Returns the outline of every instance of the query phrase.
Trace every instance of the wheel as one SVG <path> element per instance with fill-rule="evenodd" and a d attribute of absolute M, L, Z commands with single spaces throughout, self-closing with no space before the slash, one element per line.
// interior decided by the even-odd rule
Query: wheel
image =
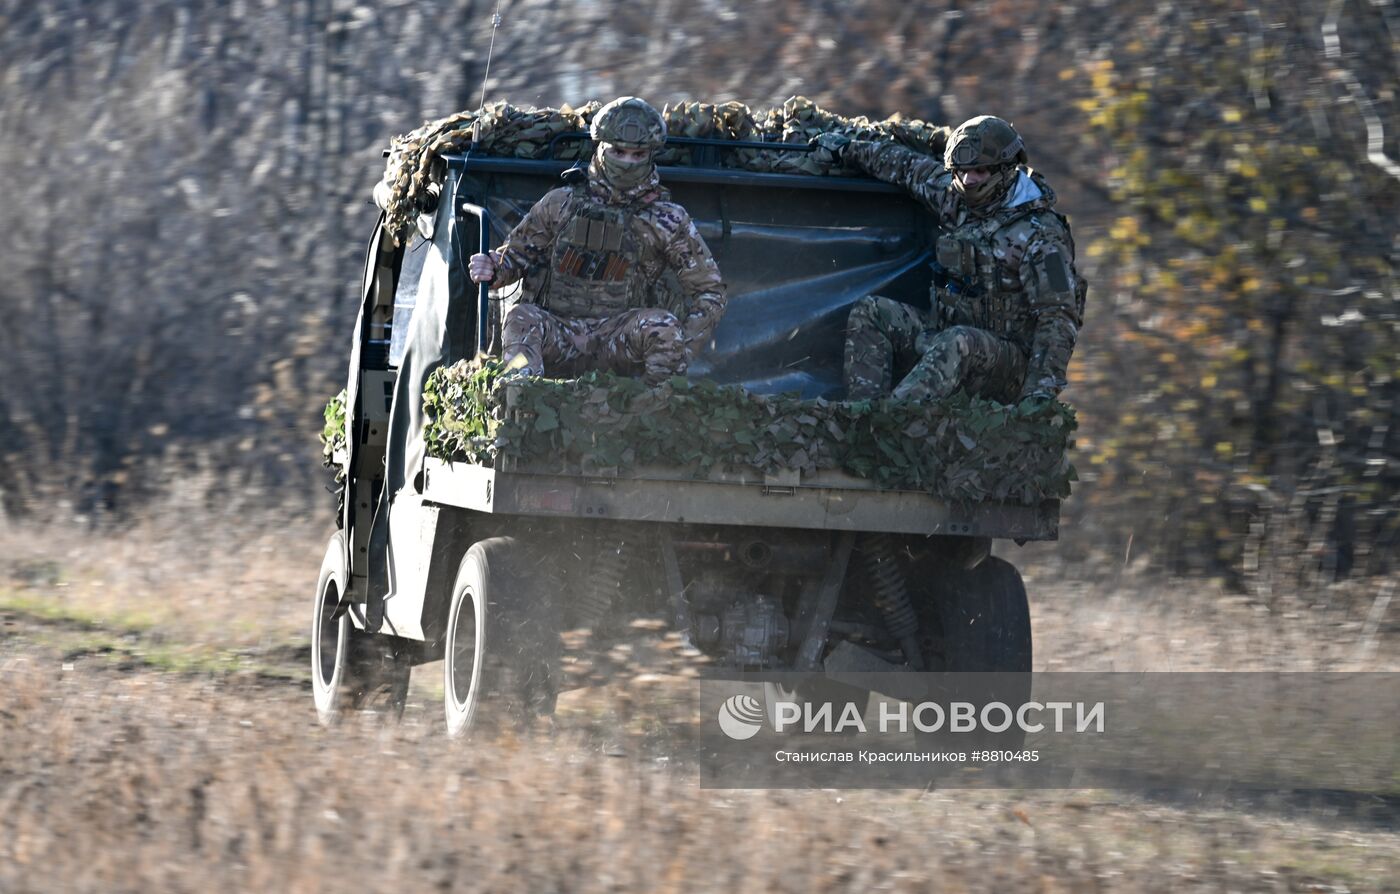
<path fill-rule="evenodd" d="M 1032 634 L 1027 594 L 1021 578 L 1014 566 L 999 557 L 989 557 L 971 570 L 951 570 L 932 582 L 933 593 L 923 600 L 921 623 L 926 630 L 932 625 L 939 635 L 931 654 L 925 656 L 931 667 L 949 672 L 988 672 L 1029 673 L 1032 665 Z"/>
<path fill-rule="evenodd" d="M 348 613 L 333 617 L 348 577 L 345 561 L 344 534 L 338 531 L 331 537 L 317 582 L 311 637 L 313 695 L 318 717 L 323 725 L 331 725 L 350 710 L 372 709 L 396 721 L 401 716 L 406 699 L 411 669 L 409 657 L 396 647 L 391 637 L 369 634 L 354 628 Z"/>
<path fill-rule="evenodd" d="M 957 675 L 938 696 L 953 701 L 969 701 L 979 706 L 998 701 L 1014 711 L 1031 697 L 1032 635 L 1027 594 L 1021 577 L 1013 565 L 998 557 L 989 557 L 971 570 L 947 566 L 929 581 L 916 598 L 920 614 L 923 651 L 926 663 L 933 670 Z M 968 746 L 1020 750 L 1025 734 L 1014 723 L 1003 732 L 980 731 Z"/>
<path fill-rule="evenodd" d="M 454 738 L 498 726 L 520 726 L 533 716 L 552 712 L 555 693 L 553 670 L 558 651 L 558 625 L 554 615 L 551 594 L 542 591 L 526 548 L 514 538 L 498 537 L 477 542 L 469 548 L 460 565 L 451 596 L 444 653 L 444 701 L 448 735 Z"/>
<path fill-rule="evenodd" d="M 988 537 L 954 536 L 946 536 L 939 538 L 943 560 L 961 569 L 972 570 L 990 557 L 992 540 Z"/>

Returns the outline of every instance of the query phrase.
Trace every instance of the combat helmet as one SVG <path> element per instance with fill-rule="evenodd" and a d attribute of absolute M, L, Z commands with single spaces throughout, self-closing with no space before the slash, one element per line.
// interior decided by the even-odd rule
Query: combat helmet
<path fill-rule="evenodd" d="M 951 171 L 968 168 L 987 167 L 992 169 L 992 177 L 970 189 L 964 187 L 960 178 L 954 177 L 953 185 L 974 206 L 983 205 L 1002 197 L 1016 179 L 1016 165 L 1027 163 L 1028 159 L 1023 140 L 1010 123 L 995 116 L 984 115 L 969 119 L 955 129 L 946 143 L 944 155 L 944 166 Z"/>
<path fill-rule="evenodd" d="M 598 143 L 609 143 L 620 147 L 658 150 L 665 142 L 667 131 L 666 124 L 660 113 L 652 106 L 638 97 L 626 96 L 614 100 L 602 106 L 593 116 L 590 133 L 592 140 Z"/>

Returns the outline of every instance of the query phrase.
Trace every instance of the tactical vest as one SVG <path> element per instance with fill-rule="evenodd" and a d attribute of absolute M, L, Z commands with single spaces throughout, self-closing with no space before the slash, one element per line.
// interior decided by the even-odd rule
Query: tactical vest
<path fill-rule="evenodd" d="M 1057 212 L 1030 204 L 1004 209 L 988 217 L 970 217 L 960 225 L 943 233 L 936 242 L 933 264 L 932 306 L 938 315 L 939 329 L 962 324 L 990 331 L 1009 339 L 1029 355 L 1036 325 L 1029 299 L 1022 285 L 1019 267 L 1007 262 L 1006 255 L 1025 249 L 1025 245 L 1003 245 L 1002 257 L 998 257 L 996 237 L 1002 230 L 1032 215 L 1047 214 L 1063 219 Z"/>
<path fill-rule="evenodd" d="M 598 317 L 609 316 L 641 304 L 646 288 L 639 266 L 643 250 L 637 235 L 634 206 L 621 207 L 603 203 L 592 196 L 586 188 L 575 188 L 570 205 L 571 216 L 561 227 L 554 242 L 548 276 L 540 292 L 541 304 L 551 312 L 565 316 Z"/>

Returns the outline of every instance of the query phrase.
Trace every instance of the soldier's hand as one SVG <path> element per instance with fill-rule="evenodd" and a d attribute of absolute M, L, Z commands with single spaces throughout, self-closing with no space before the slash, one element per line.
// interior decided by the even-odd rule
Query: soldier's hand
<path fill-rule="evenodd" d="M 1055 393 L 1045 389 L 1035 389 L 1022 395 L 1017 405 L 1018 411 L 1023 415 L 1033 415 L 1041 411 L 1055 400 Z"/>
<path fill-rule="evenodd" d="M 468 269 L 470 279 L 475 283 L 491 282 L 495 277 L 497 265 L 497 258 L 494 252 L 472 254 L 469 260 Z"/>
<path fill-rule="evenodd" d="M 812 154 L 818 162 L 838 165 L 842 165 L 845 148 L 853 141 L 848 137 L 838 133 L 823 133 L 809 140 L 809 147 L 813 150 Z"/>

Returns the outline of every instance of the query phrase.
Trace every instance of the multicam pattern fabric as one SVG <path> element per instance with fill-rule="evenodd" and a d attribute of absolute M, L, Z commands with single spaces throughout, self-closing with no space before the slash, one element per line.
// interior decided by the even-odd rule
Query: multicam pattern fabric
<path fill-rule="evenodd" d="M 948 140 L 943 154 L 944 166 L 949 169 L 1022 163 L 1027 161 L 1023 140 L 1010 123 L 996 116 L 982 115 L 967 120 L 954 129 Z"/>
<path fill-rule="evenodd" d="M 555 376 L 576 376 L 592 368 L 628 376 L 641 375 L 648 384 L 658 384 L 672 376 L 683 375 L 688 367 L 680 322 L 671 312 L 658 308 L 636 308 L 603 318 L 561 317 L 532 304 L 518 304 L 506 316 L 503 337 L 503 355 L 507 358 L 521 357 L 527 371 L 537 373 L 547 369 Z"/>
<path fill-rule="evenodd" d="M 593 358 L 598 368 L 617 369 L 602 342 L 591 338 L 580 356 L 555 351 L 546 340 L 538 340 L 541 315 L 520 308 L 535 304 L 562 325 L 574 321 L 591 332 L 605 318 L 640 308 L 655 308 L 666 300 L 659 284 L 668 271 L 676 276 L 684 303 L 683 316 L 675 322 L 677 336 L 664 335 L 656 313 L 629 343 L 660 353 L 644 362 L 649 377 L 684 372 L 687 360 L 707 347 L 726 305 L 725 286 L 710 251 L 685 210 L 671 200 L 654 173 L 642 184 L 621 192 L 610 187 L 594 160 L 586 184 L 551 190 L 525 216 L 503 243 L 494 286 L 500 288 L 525 278 L 523 302 L 509 313 L 504 340 L 507 360 L 521 352 L 535 373 L 555 373 L 551 363 L 567 359 L 571 365 L 592 356 L 592 348 L 605 352 Z"/>
<path fill-rule="evenodd" d="M 1014 402 L 1019 395 L 1026 368 L 1026 357 L 1013 342 L 984 329 L 961 325 L 938 330 L 933 327 L 927 313 L 904 303 L 869 295 L 855 305 L 848 320 L 846 365 L 847 399 L 858 400 L 891 396 L 897 399 L 922 401 L 945 397 L 962 388 L 972 395 L 1002 402 Z"/>
<path fill-rule="evenodd" d="M 842 150 L 843 161 L 881 179 L 904 186 L 937 217 L 942 228 L 936 249 L 931 311 L 914 323 L 908 315 L 868 305 L 849 325 L 846 351 L 848 388 L 854 393 L 889 393 L 883 370 L 896 365 L 898 359 L 889 353 L 895 337 L 878 331 L 884 321 L 906 328 L 921 324 L 922 348 L 935 354 L 913 368 L 920 373 L 907 392 L 926 398 L 942 398 L 962 387 L 979 396 L 1007 399 L 1037 395 L 1056 396 L 1066 385 L 1066 371 L 1082 319 L 1086 284 L 1074 269 L 1074 247 L 1067 221 L 1054 210 L 1055 194 L 1039 174 L 1025 169 L 1005 201 L 979 215 L 970 209 L 952 185 L 952 175 L 939 160 L 887 143 L 853 141 Z M 966 330 L 940 339 L 933 336 L 955 328 Z M 1012 379 L 1017 386 L 1006 392 L 1001 386 Z"/>
<path fill-rule="evenodd" d="M 641 98 L 628 96 L 616 99 L 602 106 L 593 118 L 590 129 L 591 138 L 596 142 L 605 142 L 636 148 L 659 149 L 667 137 L 667 125 L 659 112 Z"/>

